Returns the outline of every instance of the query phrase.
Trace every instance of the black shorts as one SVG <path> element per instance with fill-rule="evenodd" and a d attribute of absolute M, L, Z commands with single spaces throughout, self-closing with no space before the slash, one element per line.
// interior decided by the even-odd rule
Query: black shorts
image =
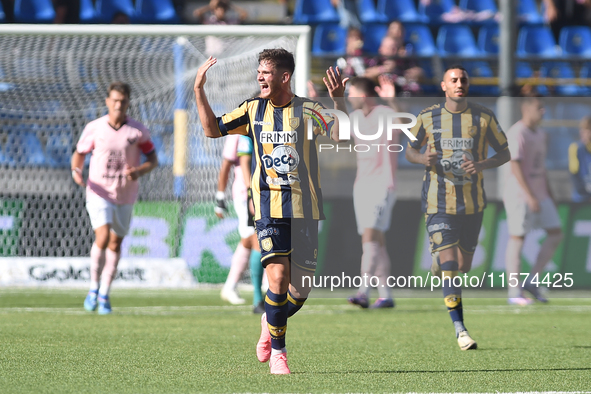
<path fill-rule="evenodd" d="M 483 217 L 483 212 L 466 215 L 453 215 L 441 213 L 431 214 L 425 215 L 426 226 L 429 236 L 432 253 L 458 245 L 465 253 L 473 254 L 477 246 Z"/>
<path fill-rule="evenodd" d="M 314 272 L 317 264 L 318 246 L 318 220 L 285 218 L 263 218 L 256 221 L 256 232 L 262 256 L 261 259 L 263 266 L 267 265 L 266 259 L 276 256 L 285 256 L 290 258 L 292 264 L 306 271 Z"/>

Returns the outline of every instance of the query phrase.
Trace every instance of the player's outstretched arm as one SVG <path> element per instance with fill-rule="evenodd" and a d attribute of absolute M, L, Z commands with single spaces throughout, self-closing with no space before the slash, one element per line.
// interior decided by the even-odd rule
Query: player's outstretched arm
<path fill-rule="evenodd" d="M 194 85 L 194 89 L 199 118 L 203 127 L 205 135 L 210 138 L 216 138 L 221 137 L 216 121 L 216 117 L 208 102 L 204 89 L 204 87 L 206 80 L 206 73 L 212 66 L 216 64 L 217 59 L 210 56 L 206 62 L 198 69 Z"/>
<path fill-rule="evenodd" d="M 467 173 L 472 175 L 482 171 L 486 169 L 495 168 L 500 166 L 504 164 L 510 160 L 511 156 L 508 148 L 506 148 L 496 153 L 494 156 L 479 162 L 472 161 L 467 159 L 466 155 L 463 156 L 464 161 L 461 166 Z"/>
<path fill-rule="evenodd" d="M 82 187 L 86 187 L 82 174 L 82 169 L 84 165 L 85 158 L 86 154 L 82 154 L 77 151 L 75 151 L 72 156 L 71 161 L 72 176 L 75 183 Z"/>
<path fill-rule="evenodd" d="M 342 78 L 341 70 L 337 67 L 333 69 L 332 65 L 326 72 L 326 76 L 323 80 L 334 103 L 334 108 L 347 114 L 348 114 L 345 98 L 345 86 L 349 79 L 350 78 Z M 331 134 L 330 138 L 338 142 L 339 141 L 339 130 L 338 119 L 335 118 L 335 122 Z"/>

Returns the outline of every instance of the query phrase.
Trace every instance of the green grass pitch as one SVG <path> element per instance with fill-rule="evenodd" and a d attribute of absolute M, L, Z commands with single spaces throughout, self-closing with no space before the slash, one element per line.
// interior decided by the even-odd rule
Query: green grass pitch
<path fill-rule="evenodd" d="M 504 298 L 464 298 L 466 325 L 480 346 L 476 351 L 460 352 L 453 332 L 453 326 L 440 298 L 398 298 L 395 310 L 361 310 L 349 305 L 342 299 L 311 299 L 289 322 L 287 334 L 288 358 L 292 374 L 288 376 L 270 376 L 268 365 L 257 362 L 254 350 L 260 331 L 259 316 L 252 314 L 250 306 L 226 306 L 219 298 L 219 290 L 122 290 L 115 288 L 112 295 L 114 315 L 102 316 L 82 310 L 85 290 L 0 289 L 0 393 L 174 393 L 207 392 L 503 392 L 516 391 L 589 391 L 591 387 L 591 300 L 587 298 L 554 298 L 549 305 L 522 307 L 507 306 Z"/>

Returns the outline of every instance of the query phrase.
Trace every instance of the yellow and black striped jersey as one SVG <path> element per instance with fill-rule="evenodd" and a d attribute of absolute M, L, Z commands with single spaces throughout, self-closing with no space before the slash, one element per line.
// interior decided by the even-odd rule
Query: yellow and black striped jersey
<path fill-rule="evenodd" d="M 324 218 L 318 159 L 317 134 L 329 135 L 334 122 L 329 116 L 323 117 L 319 111 L 325 108 L 320 103 L 295 96 L 290 102 L 280 107 L 273 105 L 270 100 L 259 98 L 248 99 L 231 112 L 217 118 L 220 135 L 235 134 L 248 135 L 253 141 L 255 161 L 253 159 L 251 185 L 255 210 L 255 220 L 265 217 L 276 218 L 303 218 L 320 220 Z M 305 126 L 309 119 L 313 120 L 314 132 L 311 139 L 308 138 Z"/>
<path fill-rule="evenodd" d="M 423 110 L 417 117 L 417 124 L 410 130 L 417 140 L 409 143 L 410 147 L 420 149 L 426 144 L 430 145 L 432 151 L 438 152 L 438 161 L 436 165 L 427 167 L 423 178 L 422 199 L 423 211 L 428 214 L 440 213 L 453 214 L 472 214 L 482 211 L 486 206 L 486 197 L 483 185 L 483 174 L 467 175 L 461 167 L 464 154 L 469 160 L 482 161 L 488 157 L 488 144 L 497 152 L 508 148 L 507 139 L 492 111 L 478 104 L 470 103 L 465 110 L 457 113 L 448 110 L 444 104 L 438 104 Z"/>

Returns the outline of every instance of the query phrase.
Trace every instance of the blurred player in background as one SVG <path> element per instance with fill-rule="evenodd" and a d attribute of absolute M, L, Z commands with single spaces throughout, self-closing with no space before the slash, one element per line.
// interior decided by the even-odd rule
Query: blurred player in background
<path fill-rule="evenodd" d="M 288 317 L 293 316 L 303 305 L 311 289 L 311 283 L 304 285 L 304 278 L 313 276 L 316 268 L 318 248 L 318 221 L 324 219 L 322 196 L 320 185 L 316 139 L 318 134 L 326 134 L 338 139 L 338 123 L 327 117 L 327 122 L 320 113 L 323 105 L 311 100 L 295 96 L 290 86 L 295 66 L 294 56 L 283 48 L 267 49 L 260 53 L 257 80 L 260 86 L 260 97 L 245 100 L 236 110 L 217 118 L 209 105 L 204 89 L 206 73 L 218 60 L 211 57 L 199 68 L 194 85 L 198 112 L 206 136 L 216 138 L 230 134 L 248 135 L 253 140 L 255 161 L 251 183 L 257 234 L 269 282 L 269 288 L 265 300 L 265 312 L 261 320 L 262 329 L 257 348 L 257 358 L 262 362 L 270 361 L 270 373 L 275 374 L 290 374 L 286 355 L 285 338 Z M 335 108 L 346 113 L 344 86 L 347 80 L 342 80 L 340 71 L 331 67 L 324 81 L 333 100 Z M 315 127 L 311 137 L 306 134 L 305 126 L 315 113 L 320 115 L 324 128 Z"/>
<path fill-rule="evenodd" d="M 249 223 L 248 191 L 250 180 L 250 158 L 252 154 L 252 143 L 249 137 L 237 135 L 231 135 L 226 139 L 222 155 L 223 159 L 218 182 L 218 190 L 216 194 L 216 204 L 215 213 L 220 219 L 227 215 L 225 200 L 225 192 L 231 168 L 234 167 L 234 177 L 232 192 L 234 207 L 239 220 L 238 228 L 241 239 L 234 253 L 229 273 L 221 293 L 221 298 L 235 305 L 244 304 L 245 300 L 240 297 L 236 289 L 238 283 L 250 260 L 251 276 L 254 288 L 253 300 L 255 313 L 264 313 L 264 305 L 262 301 L 261 287 L 263 272 L 263 268 L 260 261 L 261 255 L 255 233 L 254 223 Z"/>
<path fill-rule="evenodd" d="M 452 280 L 459 272 L 466 273 L 470 270 L 480 231 L 486 200 L 483 184 L 483 170 L 500 166 L 510 159 L 506 138 L 493 112 L 477 104 L 468 102 L 467 97 L 470 85 L 467 71 L 461 65 L 453 65 L 445 71 L 441 86 L 446 98 L 445 104 L 437 104 L 423 110 L 417 118 L 417 123 L 411 130 L 418 140 L 410 142 L 405 156 L 410 162 L 425 165 L 425 173 L 422 192 L 422 208 L 426 215 L 426 225 L 429 236 L 434 264 L 432 270 L 434 276 L 442 276 L 444 300 L 455 328 L 457 340 L 461 350 L 476 349 L 478 344 L 470 337 L 464 325 L 461 291 L 461 286 L 455 286 Z M 487 159 L 488 144 L 494 149 L 497 154 Z M 420 149 L 426 145 L 426 151 L 421 154 Z"/>
<path fill-rule="evenodd" d="M 130 85 L 120 82 L 114 82 L 109 87 L 106 102 L 108 114 L 89 123 L 83 131 L 71 160 L 73 180 L 80 186 L 86 186 L 86 206 L 95 235 L 95 240 L 91 249 L 91 282 L 89 292 L 84 302 L 85 310 L 94 311 L 98 307 L 98 314 L 108 314 L 112 312 L 109 297 L 111 284 L 115 277 L 120 256 L 121 244 L 129 230 L 134 203 L 137 199 L 139 187 L 138 178 L 152 171 L 158 164 L 157 156 L 147 127 L 126 115 L 130 102 Z M 85 157 L 88 153 L 92 153 L 87 184 L 83 180 L 82 173 Z M 141 154 L 146 155 L 147 161 L 140 165 Z"/>
<path fill-rule="evenodd" d="M 508 130 L 507 135 L 509 147 L 511 153 L 510 170 L 507 175 L 503 196 L 510 238 L 507 245 L 505 262 L 508 280 L 515 276 L 521 283 L 521 254 L 526 233 L 539 227 L 546 231 L 547 236 L 539 251 L 533 268 L 520 286 L 508 286 L 508 304 L 525 305 L 530 304 L 532 300 L 524 297 L 523 288 L 541 302 L 547 302 L 540 292 L 539 285 L 531 282 L 541 282 L 543 278 L 538 277 L 554 254 L 562 239 L 561 222 L 550 189 L 545 164 L 547 147 L 546 134 L 540 127 L 545 111 L 541 97 L 528 97 L 523 99 L 521 107 L 522 118 Z"/>
<path fill-rule="evenodd" d="M 572 202 L 591 202 L 591 117 L 584 117 L 581 121 L 579 126 L 580 140 L 571 144 L 569 148 L 569 169 L 573 183 Z"/>
<path fill-rule="evenodd" d="M 394 308 L 394 303 L 391 290 L 387 283 L 387 279 L 390 274 L 390 260 L 385 243 L 385 233 L 390 227 L 391 215 L 396 199 L 396 187 L 395 182 L 398 153 L 387 150 L 386 146 L 399 143 L 400 130 L 395 130 L 390 141 L 386 132 L 381 134 L 381 139 L 372 141 L 372 143 L 384 145 L 379 151 L 357 152 L 357 173 L 354 186 L 353 198 L 358 231 L 362 238 L 361 277 L 377 276 L 379 280 L 377 288 L 379 297 L 370 308 Z M 353 78 L 350 82 L 349 91 L 349 101 L 355 110 L 350 117 L 358 116 L 366 134 L 373 134 L 380 128 L 379 124 L 383 118 L 397 111 L 395 104 L 395 87 L 393 81 L 384 75 L 379 77 L 380 86 L 378 88 L 371 79 L 362 77 Z M 371 288 L 367 282 L 359 288 L 357 295 L 350 297 L 348 301 L 363 308 L 369 308 L 369 295 Z M 390 107 L 378 104 L 377 95 L 389 101 Z M 354 133 L 356 144 L 366 143 Z"/>

